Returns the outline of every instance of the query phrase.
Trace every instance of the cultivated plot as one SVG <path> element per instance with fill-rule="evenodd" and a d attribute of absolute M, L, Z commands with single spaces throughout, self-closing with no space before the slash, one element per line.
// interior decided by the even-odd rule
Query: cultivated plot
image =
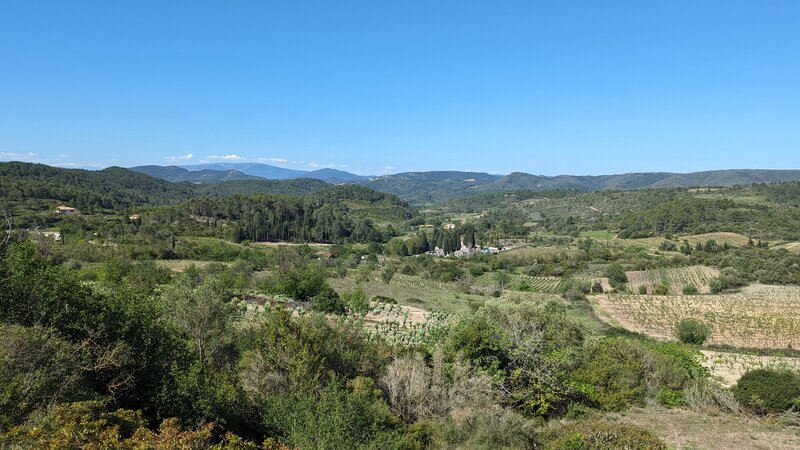
<path fill-rule="evenodd" d="M 711 328 L 711 335 L 706 344 L 727 345 L 752 348 L 798 348 L 800 344 L 800 286 L 763 286 L 757 289 L 748 289 L 738 293 L 719 295 L 696 296 L 670 295 L 660 296 L 646 295 L 599 295 L 592 298 L 600 316 L 633 331 L 641 332 L 659 339 L 668 340 L 674 339 L 674 327 L 680 320 L 690 318 L 704 321 Z"/>

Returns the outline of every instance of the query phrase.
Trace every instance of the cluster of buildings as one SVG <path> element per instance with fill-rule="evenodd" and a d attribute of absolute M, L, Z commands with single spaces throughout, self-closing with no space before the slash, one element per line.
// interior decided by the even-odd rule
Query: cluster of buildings
<path fill-rule="evenodd" d="M 498 247 L 487 246 L 475 247 L 470 248 L 462 243 L 461 248 L 447 255 L 444 250 L 436 246 L 433 250 L 429 251 L 427 254 L 438 257 L 449 257 L 447 256 L 462 257 L 468 256 L 480 253 L 487 254 L 497 254 L 511 249 L 511 247 L 502 246 Z"/>

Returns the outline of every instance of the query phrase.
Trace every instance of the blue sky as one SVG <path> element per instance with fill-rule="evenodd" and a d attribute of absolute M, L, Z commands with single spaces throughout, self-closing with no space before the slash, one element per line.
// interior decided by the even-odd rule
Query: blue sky
<path fill-rule="evenodd" d="M 237 161 L 262 162 L 302 169 L 333 167 L 364 174 L 419 170 L 524 171 L 537 174 L 598 174 L 637 171 L 689 171 L 725 168 L 800 168 L 800 2 L 796 1 L 462 1 L 137 1 L 10 1 L 0 8 L 0 160 L 26 160 L 66 166 L 99 166 Z"/>

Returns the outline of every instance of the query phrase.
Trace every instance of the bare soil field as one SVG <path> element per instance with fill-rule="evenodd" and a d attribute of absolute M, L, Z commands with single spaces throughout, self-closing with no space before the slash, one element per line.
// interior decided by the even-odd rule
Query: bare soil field
<path fill-rule="evenodd" d="M 800 346 L 800 286 L 760 286 L 737 293 L 718 295 L 693 296 L 671 295 L 664 296 L 640 295 L 598 295 L 591 298 L 600 318 L 624 327 L 632 331 L 640 332 L 662 340 L 674 340 L 674 327 L 682 319 L 690 318 L 702 320 L 711 328 L 711 335 L 706 344 L 728 345 L 752 348 L 783 348 Z"/>
<path fill-rule="evenodd" d="M 653 293 L 656 286 L 660 285 L 664 285 L 668 287 L 671 294 L 680 295 L 685 287 L 692 286 L 698 289 L 700 293 L 710 293 L 709 283 L 711 279 L 719 276 L 719 270 L 715 268 L 706 266 L 692 266 L 680 268 L 667 268 L 643 271 L 630 271 L 626 272 L 628 279 L 627 287 L 630 292 L 639 293 L 640 286 L 645 286 L 648 293 Z"/>

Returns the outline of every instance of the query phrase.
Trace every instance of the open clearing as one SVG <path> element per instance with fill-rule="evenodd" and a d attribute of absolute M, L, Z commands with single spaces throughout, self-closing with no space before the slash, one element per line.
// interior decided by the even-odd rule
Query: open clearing
<path fill-rule="evenodd" d="M 648 293 L 653 293 L 656 286 L 661 285 L 667 286 L 671 294 L 682 295 L 683 288 L 691 286 L 696 287 L 700 293 L 710 293 L 709 283 L 711 279 L 719 276 L 719 270 L 715 268 L 706 266 L 691 266 L 680 268 L 665 268 L 643 271 L 630 271 L 626 272 L 628 279 L 627 287 L 630 292 L 639 293 L 640 286 L 645 286 Z"/>
<path fill-rule="evenodd" d="M 634 408 L 623 413 L 609 415 L 609 418 L 648 429 L 666 442 L 670 449 L 718 449 L 722 450 L 737 449 L 745 450 L 794 449 L 800 448 L 800 428 L 781 423 L 776 419 L 748 417 L 729 414 L 712 415 L 679 408 L 649 407 L 645 408 Z"/>
<path fill-rule="evenodd" d="M 156 265 L 167 268 L 175 272 L 182 272 L 192 265 L 198 268 L 204 268 L 210 264 L 221 264 L 229 267 L 232 263 L 228 262 L 204 261 L 202 260 L 156 260 Z"/>
<path fill-rule="evenodd" d="M 774 248 L 783 248 L 791 252 L 797 253 L 800 252 L 800 242 L 790 242 L 788 243 L 783 244 L 773 247 Z"/>
<path fill-rule="evenodd" d="M 754 348 L 783 348 L 800 346 L 800 286 L 760 286 L 737 293 L 718 295 L 691 296 L 673 295 L 669 296 L 633 295 L 599 295 L 592 298 L 599 316 L 632 331 L 640 332 L 662 340 L 674 340 L 674 327 L 682 319 L 690 318 L 702 320 L 711 328 L 711 335 L 707 344 Z"/>
<path fill-rule="evenodd" d="M 365 291 L 370 299 L 376 296 L 383 296 L 395 299 L 398 303 L 411 306 L 421 306 L 431 310 L 443 311 L 451 313 L 467 310 L 470 304 L 481 305 L 486 298 L 478 295 L 461 293 L 456 283 L 446 283 L 425 279 L 421 277 L 399 274 L 395 274 L 390 283 L 386 283 L 374 277 L 360 281 L 352 274 L 344 278 L 332 278 L 327 281 L 338 292 L 351 291 L 359 284 Z"/>

